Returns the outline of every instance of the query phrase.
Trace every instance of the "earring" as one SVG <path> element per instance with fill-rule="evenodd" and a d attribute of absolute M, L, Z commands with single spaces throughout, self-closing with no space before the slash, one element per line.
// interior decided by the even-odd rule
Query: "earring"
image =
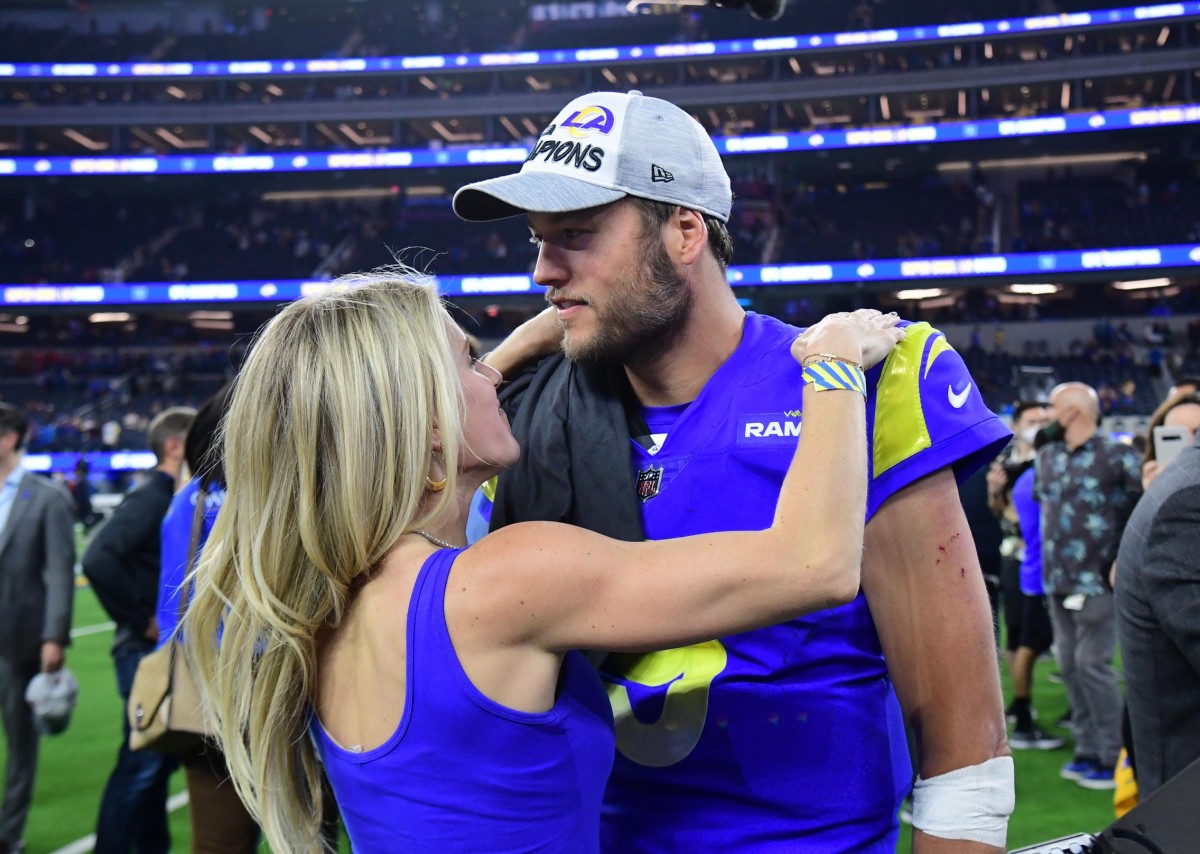
<path fill-rule="evenodd" d="M 442 491 L 447 486 L 447 478 L 436 481 L 428 476 L 426 478 L 427 489 L 434 493 Z"/>

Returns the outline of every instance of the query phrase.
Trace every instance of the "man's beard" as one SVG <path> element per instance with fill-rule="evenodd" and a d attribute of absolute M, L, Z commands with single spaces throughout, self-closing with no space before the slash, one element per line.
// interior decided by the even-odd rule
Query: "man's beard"
<path fill-rule="evenodd" d="M 616 282 L 609 291 L 602 307 L 588 303 L 595 316 L 594 333 L 589 341 L 572 341 L 569 332 L 564 335 L 563 352 L 574 362 L 589 364 L 641 364 L 655 361 L 672 348 L 687 325 L 693 305 L 693 297 L 685 279 L 675 269 L 659 236 L 652 243 L 644 243 L 640 254 L 638 271 L 634 277 Z"/>

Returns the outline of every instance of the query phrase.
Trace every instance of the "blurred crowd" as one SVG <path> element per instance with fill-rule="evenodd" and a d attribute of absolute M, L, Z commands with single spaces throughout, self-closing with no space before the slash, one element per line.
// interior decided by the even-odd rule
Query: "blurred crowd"
<path fill-rule="evenodd" d="M 1067 783 L 1095 790 L 1115 790 L 1114 807 L 1119 817 L 1160 788 L 1200 755 L 1195 726 L 1197 688 L 1192 639 L 1200 629 L 1189 606 L 1197 580 L 1194 557 L 1196 522 L 1200 517 L 1200 449 L 1193 446 L 1200 429 L 1200 377 L 1181 376 L 1159 400 L 1146 428 L 1126 444 L 1102 427 L 1107 404 L 1127 391 L 1098 388 L 1067 372 L 1047 396 L 1022 400 L 1013 409 L 1014 440 L 985 475 L 963 485 L 964 502 L 993 600 L 997 627 L 1004 626 L 1006 660 L 1012 676 L 1009 746 L 1018 750 L 1060 750 L 1071 746 L 1059 774 Z M 1034 667 L 1052 651 L 1070 707 L 1040 720 L 1032 689 Z M 1123 658 L 1124 691 L 1114 667 L 1118 638 Z M 985 487 L 987 504 L 967 498 Z"/>
<path fill-rule="evenodd" d="M 0 52 L 13 62 L 91 61 L 108 62 L 315 58 L 467 52 L 677 42 L 762 35 L 762 27 L 744 12 L 697 8 L 691 15 L 649 14 L 630 17 L 621 11 L 605 13 L 521 0 L 510 5 L 475 1 L 414 0 L 399 3 L 365 0 L 352 4 L 287 7 L 233 6 L 220 18 L 217 13 L 184 32 L 162 25 L 139 31 L 126 25 L 113 31 L 100 30 L 86 8 L 79 9 L 83 30 L 39 28 L 13 23 L 0 27 Z M 1105 1 L 1061 0 L 1050 8 L 1043 2 L 1002 3 L 997 0 L 862 0 L 853 4 L 829 2 L 791 3 L 774 31 L 799 34 L 968 21 L 1106 6 Z"/>
<path fill-rule="evenodd" d="M 409 195 L 404 187 L 394 185 L 375 198 L 268 202 L 252 191 L 232 191 L 221 199 L 182 201 L 153 196 L 112 206 L 111 200 L 87 196 L 49 195 L 24 212 L 0 214 L 0 267 L 7 282 L 34 283 L 224 281 L 240 279 L 329 278 L 343 271 L 370 268 L 408 255 L 435 274 L 458 275 L 529 272 L 535 260 L 522 219 L 500 220 L 485 231 L 458 228 L 445 193 Z M 792 175 L 787 166 L 761 161 L 740 164 L 733 188 L 738 202 L 729 226 L 743 264 L 979 255 L 1003 249 L 1020 252 L 1192 243 L 1200 239 L 1200 185 L 1184 168 L 1165 175 L 1175 163 L 1105 175 L 1048 174 L 1044 179 L 1023 181 L 1009 189 L 994 188 L 980 170 L 958 178 L 927 174 L 883 180 L 813 180 Z M 983 316 L 1016 320 L 1020 310 L 990 305 Z M 1092 303 L 1087 310 L 1093 314 L 1122 311 Z M 111 225 L 102 232 L 93 226 L 101 220 Z"/>

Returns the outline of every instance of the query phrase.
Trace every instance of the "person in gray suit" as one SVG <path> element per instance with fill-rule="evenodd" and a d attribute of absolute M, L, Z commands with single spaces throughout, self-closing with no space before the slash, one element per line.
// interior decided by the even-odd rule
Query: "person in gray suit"
<path fill-rule="evenodd" d="M 8 754 L 0 818 L 0 854 L 23 851 L 23 833 L 32 798 L 39 740 L 32 709 L 25 700 L 26 687 L 38 671 L 55 672 L 63 666 L 73 607 L 75 547 L 73 502 L 65 487 L 25 470 L 21 464 L 22 447 L 29 425 L 22 411 L 11 405 L 0 402 L 0 700 Z"/>
<path fill-rule="evenodd" d="M 1134 764 L 1141 801 L 1200 756 L 1200 560 L 1200 433 L 1195 444 L 1187 448 L 1156 477 L 1130 517 L 1118 552 L 1115 586 L 1119 639 L 1124 659 L 1126 697 L 1132 732 Z"/>

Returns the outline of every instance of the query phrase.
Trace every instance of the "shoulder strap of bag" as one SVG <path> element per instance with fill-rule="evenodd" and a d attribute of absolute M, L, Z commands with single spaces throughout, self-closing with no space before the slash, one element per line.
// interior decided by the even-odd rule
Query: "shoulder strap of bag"
<path fill-rule="evenodd" d="M 196 560 L 198 555 L 199 541 L 205 517 L 207 496 L 208 492 L 202 480 L 198 487 L 185 568 L 184 586 L 181 588 L 178 606 L 178 618 L 182 621 L 190 595 L 189 577 L 195 568 Z"/>
<path fill-rule="evenodd" d="M 184 574 L 184 580 L 180 590 L 177 611 L 177 629 L 182 622 L 190 596 L 190 576 L 195 567 L 198 552 L 200 535 L 203 528 L 208 492 L 202 479 L 198 487 Z M 174 684 L 175 657 L 179 647 L 178 639 L 174 637 L 170 640 L 168 694 L 173 691 Z"/>

